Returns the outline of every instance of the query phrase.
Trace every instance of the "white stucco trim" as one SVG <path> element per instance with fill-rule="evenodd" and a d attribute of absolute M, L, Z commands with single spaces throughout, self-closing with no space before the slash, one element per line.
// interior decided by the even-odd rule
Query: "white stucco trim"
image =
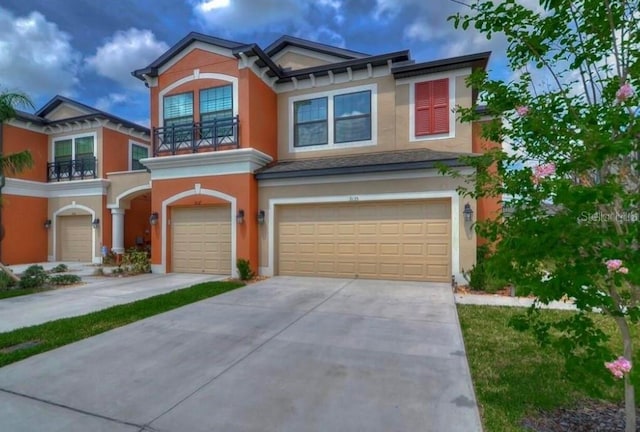
<path fill-rule="evenodd" d="M 322 196 L 287 198 L 274 198 L 269 200 L 268 220 L 268 236 L 269 242 L 267 267 L 263 267 L 266 276 L 273 276 L 275 269 L 275 256 L 276 206 L 286 205 L 305 204 L 338 203 L 378 201 L 411 200 L 420 200 L 446 198 L 451 199 L 451 245 L 452 273 L 458 281 L 463 279 L 460 264 L 460 197 L 454 189 L 446 191 L 420 192 L 399 193 L 344 195 Z"/>
<path fill-rule="evenodd" d="M 53 213 L 51 230 L 53 237 L 53 245 L 52 243 L 53 250 L 52 261 L 58 261 L 57 252 L 57 219 L 59 214 L 69 209 L 85 211 L 91 216 L 91 221 L 95 220 L 96 216 L 96 212 L 89 207 L 79 204 L 74 201 L 69 205 L 60 208 Z M 94 229 L 92 227 L 92 263 L 97 264 L 101 264 L 101 256 L 96 254 L 97 231 L 102 228 Z"/>
<path fill-rule="evenodd" d="M 333 175 L 313 177 L 297 177 L 277 179 L 271 179 L 259 180 L 259 187 L 285 187 L 295 185 L 310 185 L 340 183 L 366 182 L 373 181 L 402 180 L 421 178 L 428 178 L 445 177 L 434 168 L 428 169 L 410 171 L 397 171 L 374 173 Z M 474 170 L 471 168 L 460 168 L 456 170 L 460 175 L 464 176 L 473 174 Z"/>
<path fill-rule="evenodd" d="M 407 78 L 396 80 L 396 86 L 401 85 L 409 85 L 409 142 L 415 142 L 454 138 L 456 129 L 456 116 L 454 110 L 457 104 L 456 97 L 456 78 L 462 76 L 471 75 L 471 68 L 464 68 L 458 70 L 427 74 L 415 77 Z M 449 132 L 445 134 L 440 134 L 416 137 L 415 132 L 415 84 L 421 82 L 436 80 L 446 78 L 449 80 L 449 107 L 450 111 L 449 120 Z"/>
<path fill-rule="evenodd" d="M 202 73 L 197 69 L 192 73 L 194 74 L 182 78 L 172 83 L 159 92 L 158 99 L 158 114 L 157 125 L 161 127 L 163 124 L 163 110 L 164 96 L 171 91 L 181 85 L 195 80 L 212 79 L 228 82 L 232 84 L 233 110 L 233 115 L 238 116 L 239 95 L 238 82 L 238 77 L 225 74 L 204 72 Z M 202 90 L 207 89 L 204 86 Z"/>
<path fill-rule="evenodd" d="M 236 198 L 230 195 L 218 191 L 201 188 L 201 184 L 195 184 L 194 189 L 181 192 L 166 199 L 162 202 L 161 217 L 162 240 L 161 249 L 161 265 L 152 267 L 153 271 L 159 273 L 167 273 L 167 241 L 168 233 L 167 228 L 169 224 L 167 217 L 167 208 L 173 203 L 183 198 L 196 195 L 202 195 L 215 197 L 226 201 L 230 203 L 231 240 L 231 277 L 238 277 L 238 273 L 236 267 L 237 243 L 237 228 L 236 224 L 237 202 Z"/>
<path fill-rule="evenodd" d="M 289 152 L 294 153 L 342 149 L 369 146 L 376 146 L 378 137 L 378 110 L 377 83 L 362 85 L 299 95 L 288 98 L 288 142 Z M 371 94 L 370 104 L 371 112 L 371 139 L 367 140 L 350 142 L 338 143 L 335 142 L 335 117 L 334 96 L 351 94 L 370 90 Z M 327 98 L 327 111 L 328 143 L 323 145 L 319 145 L 303 147 L 295 147 L 294 142 L 294 118 L 295 120 L 294 106 L 295 102 L 317 98 Z"/>
<path fill-rule="evenodd" d="M 146 192 L 151 190 L 151 182 L 147 183 L 149 184 L 141 185 L 137 186 L 129 189 L 121 193 L 115 198 L 115 202 L 107 204 L 107 209 L 115 209 L 123 207 L 121 200 L 139 192 Z"/>
<path fill-rule="evenodd" d="M 70 181 L 52 182 L 47 183 L 21 179 L 7 178 L 5 187 L 2 194 L 33 197 L 48 198 L 106 195 L 111 181 L 103 179 L 74 180 Z"/>
<path fill-rule="evenodd" d="M 244 173 L 251 173 L 272 161 L 272 157 L 253 148 L 242 148 L 240 149 L 228 150 L 215 152 L 195 153 L 171 156 L 155 157 L 141 160 L 141 162 L 151 170 L 151 180 L 183 178 L 233 174 Z"/>
<path fill-rule="evenodd" d="M 346 61 L 349 60 L 341 56 L 335 56 L 328 54 L 323 53 L 309 49 L 296 46 L 289 45 L 276 53 L 271 59 L 276 63 L 285 55 L 288 53 L 291 53 L 308 57 L 323 61 L 325 64 L 329 64 L 333 63 Z"/>

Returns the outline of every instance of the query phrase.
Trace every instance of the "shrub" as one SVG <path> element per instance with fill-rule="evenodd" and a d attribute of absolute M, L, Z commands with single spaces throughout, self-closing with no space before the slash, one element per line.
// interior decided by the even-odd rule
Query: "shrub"
<path fill-rule="evenodd" d="M 502 278 L 497 277 L 495 272 L 491 268 L 487 261 L 491 254 L 491 252 L 487 244 L 478 246 L 477 251 L 477 256 L 476 265 L 474 265 L 470 271 L 464 272 L 464 276 L 468 283 L 470 288 L 479 291 L 484 291 L 490 293 L 494 293 L 504 288 L 508 285 L 508 282 Z"/>
<path fill-rule="evenodd" d="M 21 279 L 19 283 L 19 287 L 23 289 L 34 288 L 42 287 L 48 280 L 49 276 L 42 266 L 38 265 L 33 265 L 28 267 L 22 275 Z"/>
<path fill-rule="evenodd" d="M 237 259 L 237 267 L 240 279 L 244 281 L 252 279 L 254 276 L 254 272 L 251 270 L 250 261 L 242 258 Z"/>
<path fill-rule="evenodd" d="M 127 269 L 129 271 L 133 273 L 149 273 L 151 270 L 151 265 L 149 257 L 146 251 L 138 251 L 134 249 L 131 249 L 123 255 L 123 264 Z"/>
<path fill-rule="evenodd" d="M 63 264 L 58 264 L 49 271 L 52 273 L 63 273 L 68 271 L 69 270 L 67 265 Z"/>
<path fill-rule="evenodd" d="M 8 274 L 3 271 L 0 270 L 0 291 L 6 290 L 10 289 L 15 286 L 15 282 Z"/>
<path fill-rule="evenodd" d="M 49 278 L 49 284 L 54 285 L 69 285 L 76 284 L 81 282 L 81 278 L 79 276 L 72 274 L 65 274 L 63 275 L 54 275 Z"/>

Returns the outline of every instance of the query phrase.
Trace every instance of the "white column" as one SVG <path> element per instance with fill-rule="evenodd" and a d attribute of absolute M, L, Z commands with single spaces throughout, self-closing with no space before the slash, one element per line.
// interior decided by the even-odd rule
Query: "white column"
<path fill-rule="evenodd" d="M 124 243 L 124 220 L 125 210 L 117 208 L 115 209 L 111 209 L 112 217 L 112 251 L 117 254 L 124 254 L 125 250 Z"/>

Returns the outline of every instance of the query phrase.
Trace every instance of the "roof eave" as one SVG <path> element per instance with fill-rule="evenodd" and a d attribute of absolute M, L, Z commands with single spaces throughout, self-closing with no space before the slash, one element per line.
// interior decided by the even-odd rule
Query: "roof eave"
<path fill-rule="evenodd" d="M 451 167 L 458 167 L 469 166 L 458 158 L 450 159 L 422 161 L 405 162 L 384 164 L 376 164 L 360 166 L 340 167 L 314 169 L 290 171 L 274 172 L 260 172 L 256 173 L 256 179 L 261 180 L 312 177 L 335 175 L 361 174 L 385 172 L 428 169 L 431 168 L 436 168 L 440 165 Z"/>
<path fill-rule="evenodd" d="M 392 73 L 396 79 L 416 76 L 431 73 L 460 69 L 470 67 L 473 69 L 485 69 L 490 58 L 491 52 L 484 52 L 475 54 L 427 62 L 417 63 L 392 67 Z"/>

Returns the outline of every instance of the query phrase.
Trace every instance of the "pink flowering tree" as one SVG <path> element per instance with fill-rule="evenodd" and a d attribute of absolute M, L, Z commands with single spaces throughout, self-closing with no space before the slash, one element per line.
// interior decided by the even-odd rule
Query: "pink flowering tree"
<path fill-rule="evenodd" d="M 508 197 L 509 216 L 499 215 L 476 224 L 477 234 L 491 241 L 494 250 L 488 262 L 494 274 L 511 282 L 519 292 L 532 292 L 540 303 L 572 298 L 579 311 L 555 322 L 535 308 L 513 323 L 519 328 L 532 330 L 542 341 L 550 343 L 566 354 L 568 368 L 588 373 L 587 380 L 624 380 L 627 431 L 635 431 L 634 352 L 630 329 L 640 321 L 640 109 L 640 5 L 638 0 L 541 0 L 537 2 L 472 0 L 467 8 L 451 18 L 455 26 L 466 30 L 470 25 L 488 37 L 501 33 L 507 41 L 507 58 L 513 75 L 507 80 L 492 79 L 483 71 L 474 72 L 469 81 L 480 92 L 487 118 L 483 128 L 483 138 L 505 144 L 503 149 L 493 149 L 467 160 L 476 170 L 469 187 L 461 191 L 473 197 Z M 594 323 L 594 314 L 609 316 L 617 325 L 621 349 L 617 353 L 609 352 L 607 337 Z M 462 121 L 478 120 L 478 110 L 458 108 Z"/>

